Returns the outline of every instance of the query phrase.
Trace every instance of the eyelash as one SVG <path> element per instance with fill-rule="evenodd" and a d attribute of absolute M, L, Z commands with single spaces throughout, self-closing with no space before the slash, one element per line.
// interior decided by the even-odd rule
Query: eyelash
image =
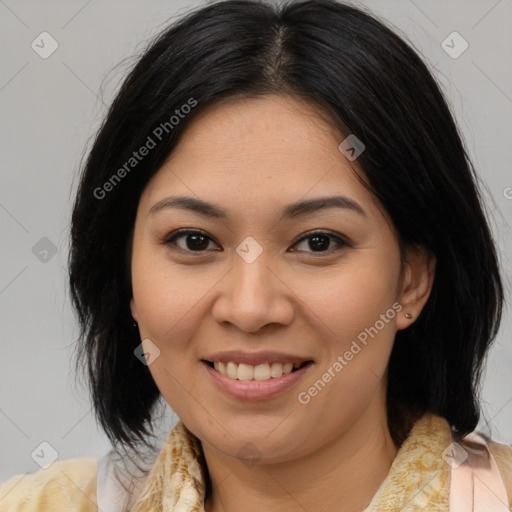
<path fill-rule="evenodd" d="M 314 255 L 329 255 L 340 250 L 345 247 L 351 247 L 351 245 L 344 239 L 334 232 L 328 231 L 314 231 L 312 232 L 308 232 L 294 243 L 293 246 L 294 246 L 303 241 L 316 236 L 326 236 L 332 239 L 338 244 L 337 248 L 317 252 L 311 251 L 291 251 L 294 252 L 308 252 Z M 184 237 L 187 235 L 199 235 L 208 239 L 216 243 L 211 237 L 204 232 L 196 230 L 184 229 L 173 232 L 167 235 L 162 241 L 164 245 L 169 246 L 173 245 L 176 246 L 175 241 L 180 238 Z M 199 256 L 204 254 L 207 250 L 193 251 L 178 247 L 178 250 L 193 254 L 195 253 Z"/>

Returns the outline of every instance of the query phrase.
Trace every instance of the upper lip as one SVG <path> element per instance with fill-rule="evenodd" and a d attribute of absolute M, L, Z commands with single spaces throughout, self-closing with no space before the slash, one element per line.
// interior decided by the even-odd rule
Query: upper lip
<path fill-rule="evenodd" d="M 229 351 L 219 352 L 204 357 L 203 360 L 214 362 L 220 361 L 225 363 L 230 362 L 254 365 L 278 362 L 283 364 L 288 363 L 302 363 L 308 361 L 312 361 L 313 358 L 301 356 L 296 354 L 287 354 L 275 351 L 247 352 L 239 350 L 233 350 Z"/>

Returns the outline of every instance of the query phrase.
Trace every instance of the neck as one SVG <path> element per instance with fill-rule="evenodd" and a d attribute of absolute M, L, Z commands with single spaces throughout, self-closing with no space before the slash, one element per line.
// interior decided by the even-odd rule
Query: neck
<path fill-rule="evenodd" d="M 259 512 L 263 509 L 279 512 L 295 512 L 299 510 L 325 510 L 340 512 L 361 512 L 370 502 L 387 475 L 398 450 L 391 437 L 387 424 L 385 407 L 372 408 L 371 404 L 341 435 L 324 444 L 321 449 L 304 457 L 276 464 L 257 464 L 249 468 L 229 457 L 215 455 L 209 450 L 205 451 L 205 458 L 212 485 L 212 492 L 205 502 L 205 512 L 233 512 L 241 510 L 248 512 Z"/>

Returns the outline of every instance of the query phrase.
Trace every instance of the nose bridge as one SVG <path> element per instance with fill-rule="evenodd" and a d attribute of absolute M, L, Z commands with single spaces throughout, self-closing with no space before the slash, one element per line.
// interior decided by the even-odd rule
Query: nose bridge
<path fill-rule="evenodd" d="M 247 237 L 236 249 L 236 255 L 233 259 L 233 276 L 232 285 L 234 288 L 231 292 L 236 295 L 236 303 L 246 307 L 248 303 L 262 301 L 267 304 L 271 299 L 273 284 L 272 273 L 270 269 L 270 251 L 266 250 L 252 237 Z M 254 304 L 261 308 L 261 305 Z"/>
<path fill-rule="evenodd" d="M 218 298 L 214 307 L 214 314 L 218 322 L 227 321 L 246 331 L 255 331 L 269 323 L 280 323 L 285 324 L 291 321 L 294 309 L 286 293 L 286 288 L 277 277 L 273 268 L 271 252 L 267 251 L 252 237 L 247 237 L 236 249 L 233 259 L 232 269 L 225 278 L 221 294 Z"/>

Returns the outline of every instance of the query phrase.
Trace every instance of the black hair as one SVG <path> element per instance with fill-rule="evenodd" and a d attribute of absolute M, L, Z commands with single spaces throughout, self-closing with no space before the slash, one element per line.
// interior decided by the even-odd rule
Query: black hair
<path fill-rule="evenodd" d="M 96 417 L 112 442 L 134 447 L 149 435 L 159 391 L 147 367 L 133 355 L 142 340 L 134 327 L 129 304 L 132 295 L 130 275 L 131 244 L 136 210 L 143 189 L 171 153 L 184 129 L 207 106 L 237 97 L 258 97 L 277 93 L 313 101 L 343 135 L 355 134 L 366 146 L 357 160 L 369 188 L 390 217 L 402 249 L 423 246 L 436 256 L 435 278 L 429 299 L 411 328 L 397 332 L 388 367 L 387 400 L 388 424 L 395 443 L 401 445 L 416 418 L 427 410 L 446 418 L 457 436 L 473 431 L 480 418 L 479 389 L 483 362 L 501 322 L 503 289 L 496 252 L 476 174 L 443 94 L 424 62 L 410 44 L 368 12 L 331 0 L 288 1 L 280 5 L 248 0 L 227 0 L 206 5 L 187 14 L 160 33 L 144 51 L 122 84 L 98 132 L 81 171 L 72 217 L 69 269 L 70 292 L 80 325 L 77 368 L 87 372 Z M 156 144 L 144 158 L 129 160 L 150 138 Z"/>

